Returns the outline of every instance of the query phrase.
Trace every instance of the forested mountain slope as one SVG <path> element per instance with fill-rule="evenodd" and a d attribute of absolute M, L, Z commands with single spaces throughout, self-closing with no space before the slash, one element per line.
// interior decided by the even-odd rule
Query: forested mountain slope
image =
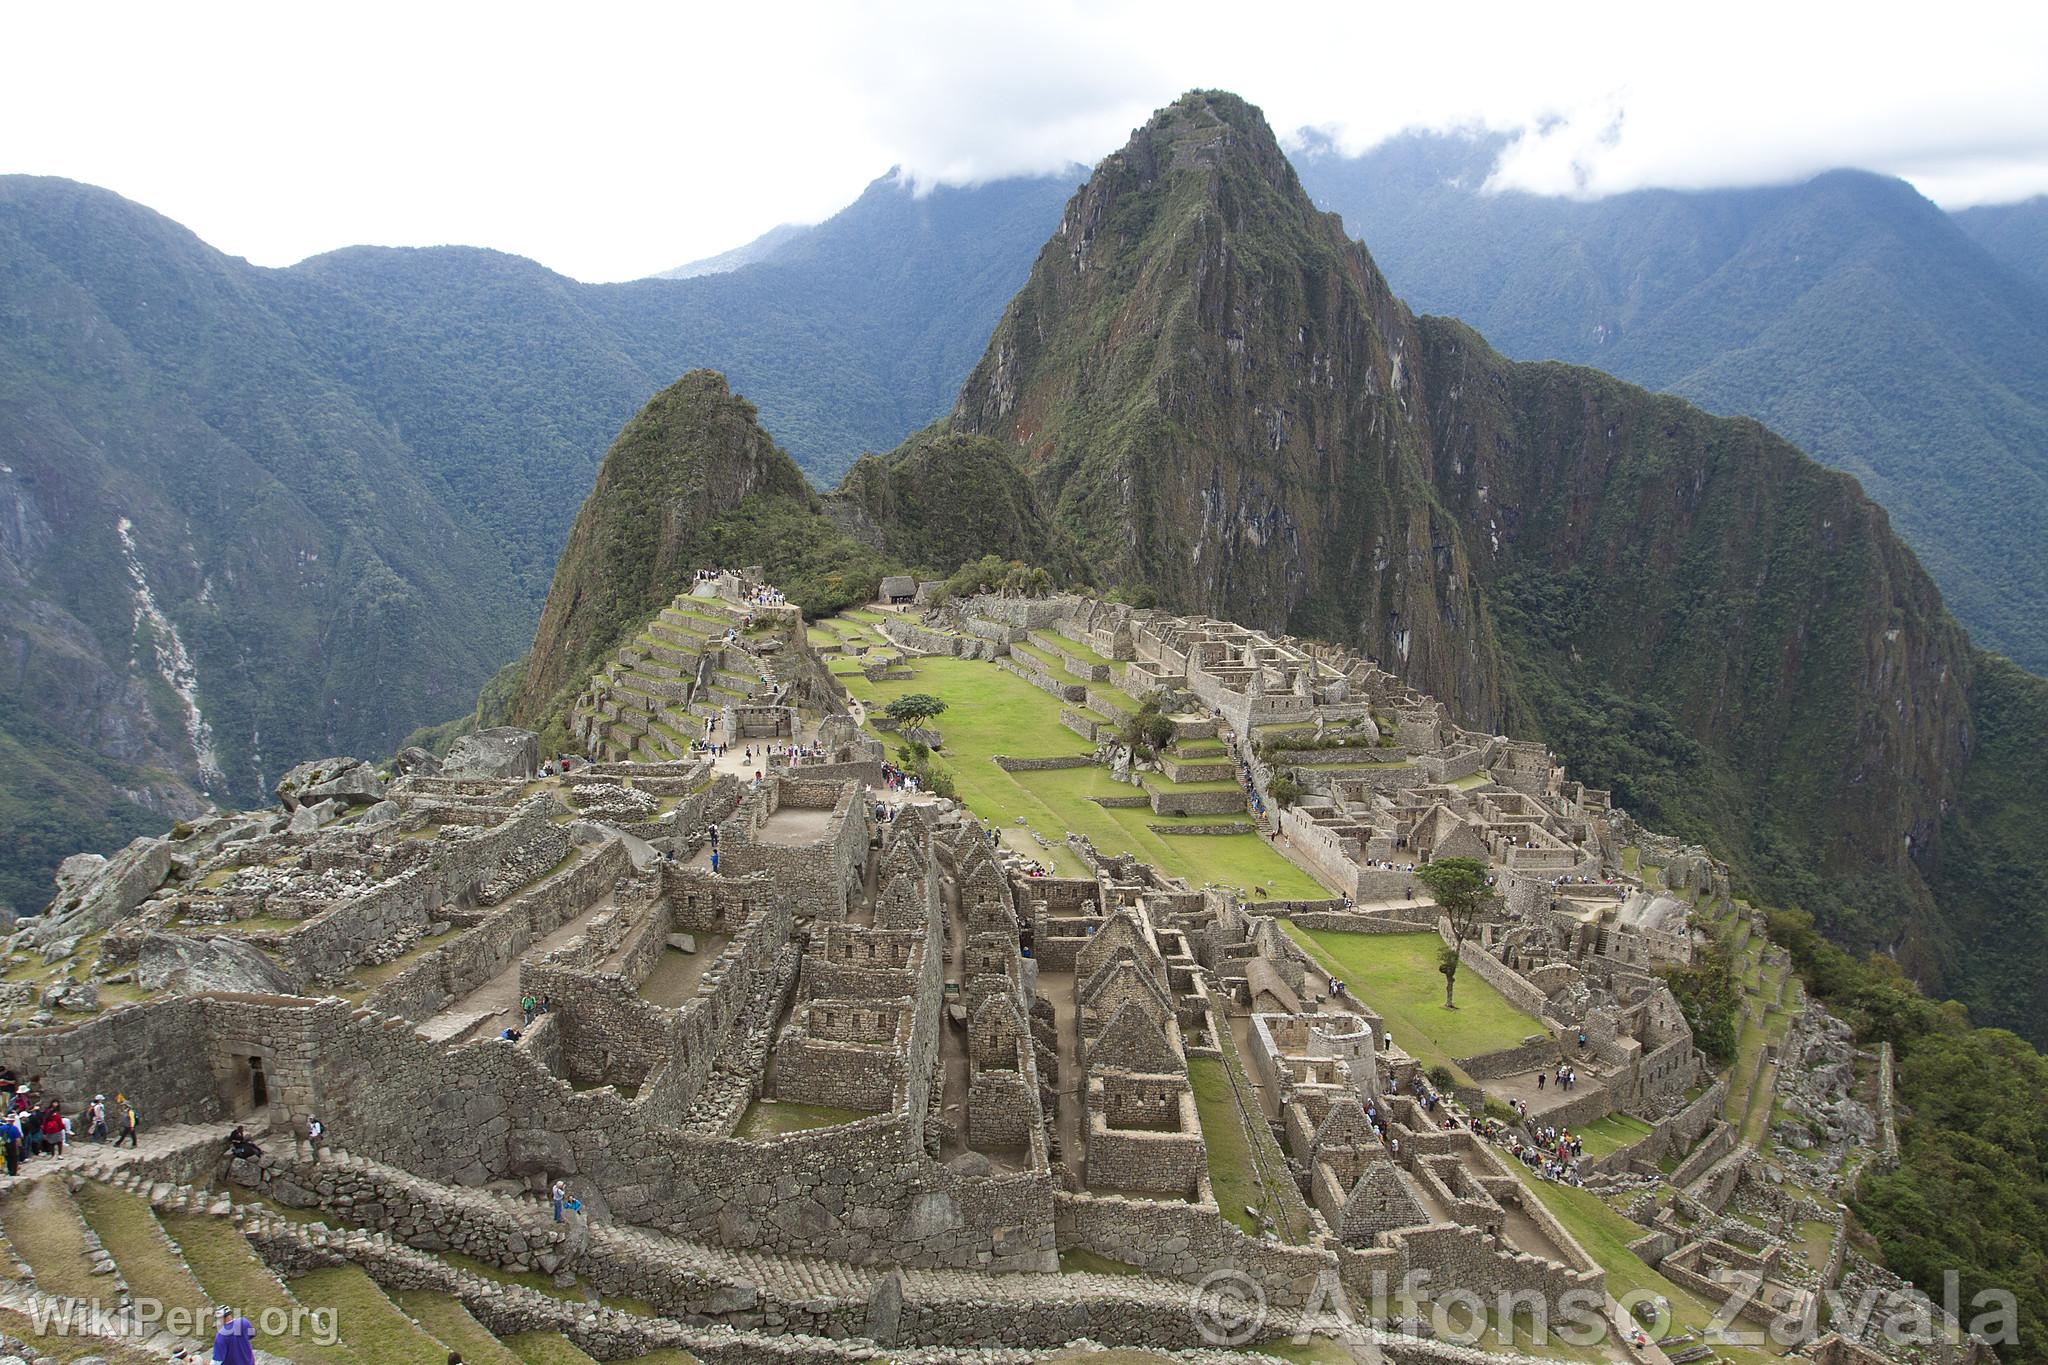
<path fill-rule="evenodd" d="M 2039 288 L 2040 253 L 2030 280 L 1985 249 L 1998 231 L 2011 241 L 2010 262 L 2025 260 L 2026 205 L 1951 218 L 1898 179 L 1842 170 L 1791 186 L 1697 192 L 1645 191 L 1589 201 L 1484 191 L 1501 141 L 1410 135 L 1352 159 L 1314 148 L 1296 157 L 1304 184 L 1320 206 L 1343 214 L 1348 232 L 1368 243 L 1396 291 L 1417 310 L 1458 316 L 1512 357 L 1580 362 L 1693 400 L 1711 411 L 1755 416 L 1827 465 L 1851 472 L 1888 512 L 1979 641 L 2039 670 L 2048 666 L 2048 293 Z"/>

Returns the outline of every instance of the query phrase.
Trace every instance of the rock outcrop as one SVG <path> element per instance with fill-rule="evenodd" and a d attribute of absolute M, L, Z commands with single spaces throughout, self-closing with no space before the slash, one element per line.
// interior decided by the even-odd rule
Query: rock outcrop
<path fill-rule="evenodd" d="M 275 795 L 287 810 L 331 798 L 353 804 L 373 804 L 384 796 L 385 784 L 371 765 L 351 757 L 334 757 L 301 763 L 287 771 L 275 787 Z"/>
<path fill-rule="evenodd" d="M 135 981 L 146 989 L 184 992 L 225 991 L 265 994 L 290 994 L 298 991 L 298 983 L 254 945 L 228 936 L 201 937 L 162 933 L 148 935 L 140 942 L 135 970 Z"/>
<path fill-rule="evenodd" d="M 448 778 L 473 779 L 524 778 L 535 774 L 541 765 L 538 738 L 532 731 L 510 727 L 493 727 L 461 736 L 451 747 L 439 774 Z"/>
<path fill-rule="evenodd" d="M 175 844 L 166 838 L 139 838 L 95 869 L 82 859 L 68 859 L 63 867 L 69 871 L 60 879 L 60 895 L 42 916 L 24 923 L 31 942 L 41 945 L 104 928 L 132 912 L 144 899 L 161 886 L 171 870 Z"/>

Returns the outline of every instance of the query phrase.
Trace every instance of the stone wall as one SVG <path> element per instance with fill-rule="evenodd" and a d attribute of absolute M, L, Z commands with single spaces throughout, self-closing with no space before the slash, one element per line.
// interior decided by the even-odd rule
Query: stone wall
<path fill-rule="evenodd" d="M 769 970 L 789 936 L 790 922 L 786 906 L 765 907 L 729 941 L 700 978 L 696 995 L 680 1008 L 664 1008 L 642 998 L 637 988 L 663 947 L 670 927 L 667 908 L 660 905 L 637 925 L 640 958 L 627 970 L 600 973 L 554 959 L 521 964 L 520 992 L 555 999 L 562 1073 L 579 1085 L 623 1084 L 638 1087 L 659 1074 L 665 1103 L 687 1106 L 711 1074 L 733 1026 L 746 1007 L 755 974 Z"/>
<path fill-rule="evenodd" d="M 623 841 L 608 838 L 601 846 L 555 876 L 536 885 L 487 916 L 481 924 L 427 954 L 372 992 L 365 1004 L 381 1012 L 413 1020 L 426 1019 L 512 967 L 530 946 L 560 929 L 608 891 L 631 868 Z"/>
<path fill-rule="evenodd" d="M 1193 1283 L 1218 1270 L 1235 1269 L 1257 1281 L 1274 1307 L 1297 1308 L 1311 1301 L 1321 1276 L 1336 1265 L 1330 1252 L 1249 1237 L 1225 1220 L 1214 1206 L 1062 1192 L 1054 1196 L 1060 1248 L 1086 1250 L 1164 1276 Z"/>
<path fill-rule="evenodd" d="M 336 1142 L 434 1181 L 473 1186 L 508 1178 L 541 1186 L 556 1173 L 572 1174 L 594 1214 L 712 1243 L 857 1261 L 1002 1270 L 1051 1268 L 1053 1243 L 1050 1181 L 1041 1175 L 963 1176 L 924 1156 L 922 1112 L 900 1114 L 758 1142 L 700 1137 L 678 1131 L 675 1115 L 625 1100 L 609 1089 L 577 1091 L 520 1049 L 490 1040 L 450 1047 L 437 1046 L 384 1018 L 331 1001 L 270 1006 L 279 1022 L 296 1013 L 314 1053 L 313 1089 Z M 416 1107 L 391 1103 L 393 1092 L 433 1097 L 431 1122 Z M 189 1091 L 204 1093 L 197 1075 L 184 1078 Z"/>
<path fill-rule="evenodd" d="M 1494 957 L 1471 939 L 1460 945 L 1459 958 L 1462 965 L 1469 968 L 1492 984 L 1512 1005 L 1543 1020 L 1548 998 L 1523 976 Z"/>
<path fill-rule="evenodd" d="M 96 1093 L 125 1093 L 135 1104 L 144 1127 L 153 1123 L 209 1121 L 225 1112 L 211 1063 L 212 1045 L 205 997 L 186 997 L 108 1011 L 76 1024 L 23 1030 L 0 1037 L 0 1060 L 22 1077 L 42 1077 L 41 1090 L 75 1108 Z"/>
<path fill-rule="evenodd" d="M 1243 813 L 1248 807 L 1243 789 L 1233 786 L 1227 789 L 1201 790 L 1178 789 L 1161 784 L 1146 783 L 1146 787 L 1154 813 L 1160 815 L 1198 815 L 1232 813 Z"/>
<path fill-rule="evenodd" d="M 817 781 L 791 776 L 770 778 L 746 796 L 731 816 L 719 824 L 722 874 L 739 877 L 755 873 L 768 873 L 772 893 L 802 917 L 820 916 L 829 920 L 843 920 L 850 896 L 860 885 L 868 845 L 869 815 L 854 783 Z M 762 842 L 756 832 L 783 806 L 799 809 L 826 809 L 832 812 L 829 833 L 816 841 L 800 844 Z"/>
<path fill-rule="evenodd" d="M 489 829 L 459 834 L 442 833 L 429 860 L 406 871 L 382 885 L 309 918 L 296 929 L 269 939 L 291 971 L 304 980 L 321 981 L 338 978 L 380 952 L 386 961 L 426 931 L 443 906 L 477 896 L 488 879 L 509 880 L 507 866 L 517 863 L 526 881 L 545 872 L 569 853 L 569 833 L 553 822 L 555 803 L 551 797 L 539 796 L 521 804 L 508 820 Z"/>
<path fill-rule="evenodd" d="M 1038 758 L 1018 758 L 997 754 L 992 761 L 1005 772 L 1020 772 L 1054 770 L 1095 766 L 1095 759 L 1088 755 L 1066 755 Z"/>

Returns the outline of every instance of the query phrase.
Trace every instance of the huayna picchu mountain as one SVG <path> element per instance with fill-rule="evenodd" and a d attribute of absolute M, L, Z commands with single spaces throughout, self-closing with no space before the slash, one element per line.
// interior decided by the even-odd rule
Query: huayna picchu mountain
<path fill-rule="evenodd" d="M 858 556 L 841 589 L 889 564 L 946 568 L 984 553 L 1049 557 L 1073 578 L 1155 594 L 1162 605 L 1362 646 L 1474 725 L 1542 736 L 1625 806 L 1733 858 L 1765 900 L 1808 908 L 1843 941 L 1889 951 L 1922 981 L 2037 1037 L 2048 1011 L 2036 828 L 2048 775 L 2032 736 L 2048 721 L 2048 684 L 1971 647 L 1922 568 L 1852 478 L 1823 468 L 1752 420 L 1720 418 L 1584 368 L 1508 362 L 1460 323 L 1411 314 L 1335 217 L 1315 211 L 1258 110 L 1230 95 L 1198 91 L 1157 114 L 1076 193 L 944 424 L 857 468 L 804 535 L 814 579 L 835 548 Z M 525 697 L 562 704 L 587 663 L 679 589 L 674 574 L 577 554 L 585 522 L 625 515 L 624 485 L 603 478 L 582 516 L 548 605 Z M 591 573 L 646 585 L 603 637 L 560 658 L 560 620 L 597 596 Z"/>

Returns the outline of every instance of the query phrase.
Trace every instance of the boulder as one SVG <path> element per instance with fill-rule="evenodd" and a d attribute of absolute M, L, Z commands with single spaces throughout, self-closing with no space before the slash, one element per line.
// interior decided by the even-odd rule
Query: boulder
<path fill-rule="evenodd" d="M 530 731 L 509 727 L 493 727 L 462 736 L 455 741 L 442 768 L 441 776 L 459 779 L 485 779 L 528 778 L 540 767 L 538 736 Z"/>
<path fill-rule="evenodd" d="M 27 926 L 31 942 L 43 943 L 104 928 L 127 915 L 163 883 L 171 868 L 174 845 L 163 838 L 139 838 L 108 860 L 91 877 L 51 903 L 48 913 Z M 73 871 L 81 871 L 84 864 L 77 864 Z M 73 866 L 76 860 L 66 860 L 66 866 Z"/>
<path fill-rule="evenodd" d="M 91 1012 L 98 1008 L 97 987 L 90 982 L 64 982 L 42 988 L 41 1003 L 46 1009 Z"/>
<path fill-rule="evenodd" d="M 54 877 L 58 890 L 58 900 L 64 900 L 78 894 L 89 885 L 107 865 L 108 860 L 105 856 L 94 853 L 80 853 L 69 856 L 60 862 Z"/>
<path fill-rule="evenodd" d="M 385 785 L 371 765 L 351 757 L 332 757 L 302 763 L 290 769 L 280 780 L 275 789 L 277 797 L 287 810 L 296 810 L 302 805 L 335 798 L 345 803 L 370 804 L 383 799 Z"/>
<path fill-rule="evenodd" d="M 403 809 L 393 801 L 386 800 L 373 805 L 358 818 L 353 827 L 360 832 L 384 828 L 397 823 L 403 816 Z"/>
<path fill-rule="evenodd" d="M 135 971 L 137 983 L 149 990 L 172 990 L 184 992 L 227 991 L 266 994 L 297 994 L 298 983 L 253 944 L 228 936 L 197 937 L 151 933 L 139 945 Z"/>
<path fill-rule="evenodd" d="M 301 804 L 292 814 L 286 830 L 293 835 L 311 834 L 337 819 L 346 808 L 341 801 L 333 797 L 314 804 Z"/>
<path fill-rule="evenodd" d="M 443 760 L 420 746 L 409 746 L 398 753 L 396 759 L 398 769 L 402 775 L 439 776 L 443 770 Z"/>

